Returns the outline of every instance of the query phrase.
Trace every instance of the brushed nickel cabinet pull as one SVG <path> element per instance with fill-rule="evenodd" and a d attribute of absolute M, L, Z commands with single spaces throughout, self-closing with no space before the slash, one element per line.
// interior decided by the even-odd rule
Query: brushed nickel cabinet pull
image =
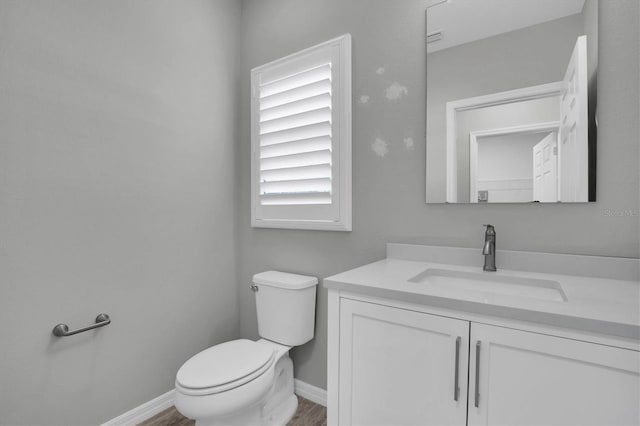
<path fill-rule="evenodd" d="M 454 401 L 458 401 L 459 397 L 460 388 L 459 387 L 459 358 L 461 338 L 459 335 L 456 339 L 455 348 L 455 363 L 454 386 Z"/>
<path fill-rule="evenodd" d="M 476 346 L 476 355 L 475 378 L 475 404 L 474 402 L 475 407 L 479 407 L 479 399 L 480 395 L 479 390 L 479 377 L 480 371 L 479 373 L 480 363 L 480 357 L 481 341 L 477 341 Z"/>

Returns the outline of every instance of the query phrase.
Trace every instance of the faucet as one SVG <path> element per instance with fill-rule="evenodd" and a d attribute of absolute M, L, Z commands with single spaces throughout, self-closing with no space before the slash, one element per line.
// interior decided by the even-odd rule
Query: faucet
<path fill-rule="evenodd" d="M 496 234 L 494 226 L 489 224 L 485 224 L 486 229 L 484 246 L 482 252 L 485 258 L 484 262 L 483 271 L 497 271 L 495 260 L 496 244 Z"/>

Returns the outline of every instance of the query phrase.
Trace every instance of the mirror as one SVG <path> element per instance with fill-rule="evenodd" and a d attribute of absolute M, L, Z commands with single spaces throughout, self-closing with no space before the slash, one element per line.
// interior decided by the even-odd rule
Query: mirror
<path fill-rule="evenodd" d="M 427 203 L 546 203 L 595 201 L 595 151 L 597 130 L 596 101 L 598 50 L 598 0 L 430 0 L 426 13 L 427 49 L 427 111 L 426 176 Z"/>

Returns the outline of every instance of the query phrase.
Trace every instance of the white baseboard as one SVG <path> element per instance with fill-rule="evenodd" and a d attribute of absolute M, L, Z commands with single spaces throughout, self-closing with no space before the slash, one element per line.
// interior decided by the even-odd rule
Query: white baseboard
<path fill-rule="evenodd" d="M 298 379 L 294 379 L 295 393 L 300 396 L 313 402 L 321 405 L 325 407 L 327 406 L 327 391 L 309 384 Z"/>
<path fill-rule="evenodd" d="M 152 400 L 132 409 L 121 415 L 104 423 L 100 426 L 132 426 L 142 422 L 172 406 L 174 399 L 174 394 L 175 390 L 171 390 L 157 397 Z M 313 402 L 326 407 L 327 403 L 327 394 L 326 390 L 319 388 L 297 379 L 294 380 L 295 393 L 300 396 Z"/>
<path fill-rule="evenodd" d="M 163 411 L 173 405 L 175 390 L 171 390 L 157 397 L 152 400 L 132 409 L 125 413 L 115 418 L 108 421 L 100 426 L 132 426 L 138 424 Z"/>

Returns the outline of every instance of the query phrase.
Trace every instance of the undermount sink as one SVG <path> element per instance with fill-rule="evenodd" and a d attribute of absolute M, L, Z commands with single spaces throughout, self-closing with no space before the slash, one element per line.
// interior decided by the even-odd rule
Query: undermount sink
<path fill-rule="evenodd" d="M 429 268 L 408 280 L 411 282 L 425 284 L 433 288 L 438 288 L 449 292 L 454 291 L 489 293 L 521 298 L 561 302 L 567 302 L 567 297 L 558 281 L 507 275 L 500 275 L 493 272 L 475 272 L 433 268 Z"/>

